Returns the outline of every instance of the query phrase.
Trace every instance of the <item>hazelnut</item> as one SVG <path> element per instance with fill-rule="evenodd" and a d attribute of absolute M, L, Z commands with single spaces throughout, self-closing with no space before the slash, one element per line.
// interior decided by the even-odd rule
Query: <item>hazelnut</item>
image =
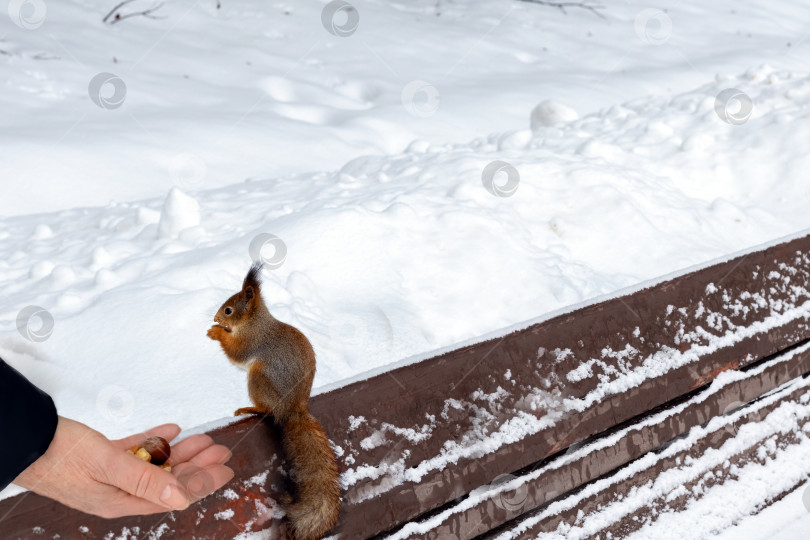
<path fill-rule="evenodd" d="M 150 454 L 147 450 L 143 448 L 139 448 L 135 453 L 135 456 L 138 458 L 148 462 L 151 461 L 152 458 Z"/>
<path fill-rule="evenodd" d="M 151 456 L 151 463 L 158 465 L 162 465 L 169 459 L 171 452 L 171 448 L 168 442 L 164 438 L 155 436 L 147 439 L 142 446 L 145 451 Z"/>

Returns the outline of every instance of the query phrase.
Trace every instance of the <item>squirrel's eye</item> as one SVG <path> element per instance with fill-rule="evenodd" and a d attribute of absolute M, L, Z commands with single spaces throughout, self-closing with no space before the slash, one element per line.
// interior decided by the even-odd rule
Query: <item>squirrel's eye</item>
<path fill-rule="evenodd" d="M 225 314 L 227 315 L 231 315 L 233 312 L 232 308 L 228 307 L 226 307 L 224 311 Z"/>

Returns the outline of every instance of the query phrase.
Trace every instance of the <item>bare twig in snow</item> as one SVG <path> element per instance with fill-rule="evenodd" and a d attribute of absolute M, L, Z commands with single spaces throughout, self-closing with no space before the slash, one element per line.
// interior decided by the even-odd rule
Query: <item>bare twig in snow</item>
<path fill-rule="evenodd" d="M 571 2 L 565 1 L 543 0 L 520 0 L 520 1 L 553 7 L 560 9 L 563 13 L 567 14 L 566 8 L 579 8 L 588 10 L 600 17 L 605 18 L 598 10 L 603 9 L 605 6 L 591 3 L 587 0 L 580 2 L 573 1 Z"/>
<path fill-rule="evenodd" d="M 120 9 L 129 4 L 138 0 L 123 0 L 113 8 L 101 21 L 105 23 L 114 24 L 120 21 L 131 17 L 140 16 L 153 19 L 158 19 L 163 18 L 155 16 L 152 14 L 164 5 L 163 2 L 158 2 L 154 4 L 149 8 L 144 10 L 122 14 Z"/>

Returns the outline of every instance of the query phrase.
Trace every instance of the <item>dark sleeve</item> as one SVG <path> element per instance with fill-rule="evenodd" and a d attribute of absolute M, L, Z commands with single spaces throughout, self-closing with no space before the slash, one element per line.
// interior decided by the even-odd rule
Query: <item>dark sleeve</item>
<path fill-rule="evenodd" d="M 57 413 L 52 398 L 32 384 L 17 371 L 0 359 L 0 440 L 3 444 L 0 453 L 0 489 L 4 488 L 46 451 L 52 440 L 57 426 Z"/>

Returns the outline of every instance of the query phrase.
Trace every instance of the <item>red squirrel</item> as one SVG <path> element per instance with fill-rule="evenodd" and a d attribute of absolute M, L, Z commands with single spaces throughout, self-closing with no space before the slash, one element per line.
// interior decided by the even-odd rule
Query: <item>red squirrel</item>
<path fill-rule="evenodd" d="M 283 449 L 292 469 L 291 476 L 296 483 L 295 495 L 281 502 L 290 522 L 296 540 L 312 540 L 320 538 L 336 524 L 340 508 L 340 492 L 335 454 L 322 427 L 308 411 L 308 403 L 316 367 L 315 355 L 309 340 L 298 329 L 274 318 L 267 308 L 261 294 L 260 273 L 262 265 L 256 262 L 250 269 L 244 280 L 241 291 L 229 298 L 219 309 L 214 318 L 215 323 L 208 331 L 208 337 L 219 342 L 229 360 L 237 366 L 248 371 L 249 396 L 254 406 L 237 409 L 234 415 L 255 414 L 272 417 L 281 428 Z"/>

